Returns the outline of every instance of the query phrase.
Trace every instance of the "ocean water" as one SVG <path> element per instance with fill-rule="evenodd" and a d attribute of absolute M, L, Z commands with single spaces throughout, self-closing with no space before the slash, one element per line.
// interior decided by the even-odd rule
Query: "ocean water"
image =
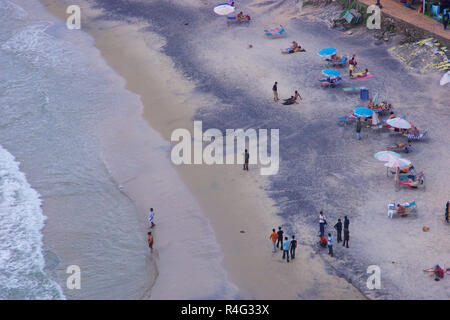
<path fill-rule="evenodd" d="M 114 145 L 118 130 L 131 123 L 121 122 L 141 108 L 139 98 L 124 89 L 124 81 L 103 61 L 90 36 L 81 31 L 68 31 L 64 22 L 50 15 L 39 2 L 0 0 L 0 258 L 0 299 L 140 299 L 149 297 L 154 287 L 154 298 L 229 298 L 238 296 L 237 288 L 230 283 L 222 266 L 223 255 L 208 221 L 203 217 L 197 204 L 172 168 L 168 158 L 169 144 L 141 120 L 138 125 L 141 141 L 132 142 L 152 151 L 148 157 L 137 149 L 126 146 L 110 148 L 104 146 Z M 150 256 L 146 240 L 147 226 L 145 210 L 134 202 L 114 178 L 111 170 L 119 167 L 130 174 L 138 171 L 144 160 L 149 163 L 154 189 L 152 194 L 165 209 L 166 214 L 158 219 L 157 255 Z M 81 268 L 81 290 L 66 288 L 67 269 L 72 264 Z M 115 154 L 106 154 L 107 149 L 119 151 Z"/>

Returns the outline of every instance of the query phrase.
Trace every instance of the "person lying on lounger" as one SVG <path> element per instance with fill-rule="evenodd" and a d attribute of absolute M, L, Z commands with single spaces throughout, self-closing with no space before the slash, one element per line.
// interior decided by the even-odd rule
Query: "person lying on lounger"
<path fill-rule="evenodd" d="M 397 203 L 396 213 L 402 215 L 406 213 L 406 209 L 405 206 L 398 204 Z"/>
<path fill-rule="evenodd" d="M 364 72 L 362 72 L 362 76 L 367 76 L 369 73 L 368 69 L 366 68 Z"/>
<path fill-rule="evenodd" d="M 244 15 L 242 11 L 238 13 L 236 17 L 237 22 L 240 23 L 244 20 L 246 19 L 250 20 L 250 16 L 247 14 L 248 15 Z"/>
<path fill-rule="evenodd" d="M 396 118 L 396 114 L 395 113 L 391 111 L 389 116 L 388 119 L 388 120 L 391 119 Z"/>
<path fill-rule="evenodd" d="M 405 142 L 406 143 L 399 143 L 392 146 L 389 146 L 384 149 L 388 150 L 395 149 L 399 149 L 403 148 L 404 150 L 408 152 L 409 150 L 410 144 Z"/>

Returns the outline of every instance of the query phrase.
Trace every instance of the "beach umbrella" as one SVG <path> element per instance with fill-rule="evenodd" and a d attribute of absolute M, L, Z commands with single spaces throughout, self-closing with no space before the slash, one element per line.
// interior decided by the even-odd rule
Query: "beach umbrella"
<path fill-rule="evenodd" d="M 374 113 L 372 109 L 365 107 L 358 107 L 360 108 L 356 108 L 353 113 L 355 116 L 362 117 L 369 117 L 373 115 L 373 113 Z"/>
<path fill-rule="evenodd" d="M 447 71 L 443 76 L 440 81 L 440 85 L 443 86 L 450 82 L 450 71 Z"/>
<path fill-rule="evenodd" d="M 273 36 L 279 36 L 285 33 L 286 32 L 283 26 L 281 25 L 272 25 L 270 26 L 266 26 L 264 29 L 265 35 L 270 37 Z"/>
<path fill-rule="evenodd" d="M 386 121 L 387 124 L 395 128 L 406 129 L 410 129 L 412 125 L 411 124 L 410 122 L 405 119 L 400 117 L 395 117 L 397 118 L 390 119 Z"/>
<path fill-rule="evenodd" d="M 411 166 L 411 161 L 404 158 L 396 158 L 398 159 L 394 159 L 385 163 L 385 166 L 389 168 L 397 168 L 401 169 L 408 168 Z"/>
<path fill-rule="evenodd" d="M 399 158 L 401 158 L 403 157 L 399 154 L 395 152 L 391 151 L 382 151 L 374 154 L 374 158 L 380 161 L 385 162 L 392 162 Z"/>
<path fill-rule="evenodd" d="M 341 74 L 338 70 L 332 69 L 324 69 L 323 71 L 322 69 L 322 74 L 326 76 L 335 77 L 340 77 L 341 75 Z"/>
<path fill-rule="evenodd" d="M 220 5 L 219 5 L 214 8 L 214 12 L 219 15 L 224 16 L 228 15 L 234 12 L 235 10 L 235 8 L 234 7 L 229 5 L 230 4 L 222 4 Z"/>
<path fill-rule="evenodd" d="M 330 56 L 336 53 L 337 52 L 336 48 L 332 47 L 329 47 L 321 49 L 318 53 L 319 56 L 323 57 Z"/>

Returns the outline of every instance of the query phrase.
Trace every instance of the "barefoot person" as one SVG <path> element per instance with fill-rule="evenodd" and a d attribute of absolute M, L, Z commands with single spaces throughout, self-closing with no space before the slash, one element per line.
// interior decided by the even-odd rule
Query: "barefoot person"
<path fill-rule="evenodd" d="M 148 220 L 150 224 L 150 226 L 152 229 L 155 225 L 154 220 L 155 213 L 153 209 L 154 208 L 150 208 L 149 217 L 148 215 Z"/>
<path fill-rule="evenodd" d="M 278 95 L 277 86 L 277 82 L 275 82 L 272 88 L 273 93 L 274 97 L 274 101 L 277 102 L 279 100 Z"/>
<path fill-rule="evenodd" d="M 153 237 L 151 232 L 148 232 L 148 243 L 151 253 L 153 253 Z"/>

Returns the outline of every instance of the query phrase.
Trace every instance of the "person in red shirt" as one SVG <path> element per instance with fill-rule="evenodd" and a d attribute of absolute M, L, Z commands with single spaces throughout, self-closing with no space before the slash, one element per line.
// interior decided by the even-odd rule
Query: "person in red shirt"
<path fill-rule="evenodd" d="M 276 243 L 278 239 L 278 235 L 276 231 L 274 230 L 276 229 L 272 229 L 272 233 L 270 234 L 270 238 L 272 242 L 273 247 L 272 250 L 273 253 L 276 252 Z"/>
<path fill-rule="evenodd" d="M 321 247 L 326 248 L 327 246 L 327 240 L 323 235 L 319 235 L 320 239 L 318 243 Z"/>

